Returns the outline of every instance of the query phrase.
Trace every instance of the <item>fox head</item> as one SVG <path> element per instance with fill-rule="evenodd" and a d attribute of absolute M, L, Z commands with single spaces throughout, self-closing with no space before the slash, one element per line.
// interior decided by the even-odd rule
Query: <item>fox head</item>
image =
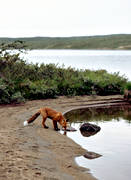
<path fill-rule="evenodd" d="M 61 115 L 61 116 L 59 120 L 60 125 L 66 130 L 67 124 L 66 119 Z"/>
<path fill-rule="evenodd" d="M 67 126 L 67 122 L 63 115 L 61 114 L 63 113 L 57 113 L 57 115 L 55 117 L 56 121 L 66 130 Z"/>

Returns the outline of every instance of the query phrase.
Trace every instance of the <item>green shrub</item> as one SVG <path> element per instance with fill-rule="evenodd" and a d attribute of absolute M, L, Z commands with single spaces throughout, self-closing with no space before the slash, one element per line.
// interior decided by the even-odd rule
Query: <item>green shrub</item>
<path fill-rule="evenodd" d="M 16 103 L 26 102 L 25 101 L 25 100 L 21 93 L 22 92 L 18 92 L 14 93 L 11 97 L 11 102 Z"/>
<path fill-rule="evenodd" d="M 0 104 L 6 103 L 10 103 L 10 92 L 8 84 L 7 85 L 1 77 L 0 79 Z"/>
<path fill-rule="evenodd" d="M 125 88 L 125 89 L 130 90 L 131 90 L 131 81 L 130 81 L 126 83 Z"/>
<path fill-rule="evenodd" d="M 93 83 L 89 85 L 93 87 L 92 88 L 93 92 L 95 92 L 95 94 L 100 95 L 106 95 L 121 94 L 123 92 L 123 88 L 125 85 L 127 81 L 128 80 L 124 77 L 119 75 L 119 73 L 112 73 L 114 74 L 109 73 L 105 70 L 101 70 L 95 71 L 86 70 L 84 73 L 85 82 L 87 81 Z"/>

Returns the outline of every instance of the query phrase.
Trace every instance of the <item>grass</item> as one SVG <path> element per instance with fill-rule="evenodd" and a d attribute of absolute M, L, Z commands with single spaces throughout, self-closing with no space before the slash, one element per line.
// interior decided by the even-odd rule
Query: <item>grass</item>
<path fill-rule="evenodd" d="M 112 35 L 98 36 L 94 36 L 76 37 L 53 37 L 43 37 L 17 38 L 0 38 L 0 43 L 8 43 L 13 42 L 18 40 L 26 42 L 25 43 L 25 45 L 27 49 L 127 49 L 125 50 L 131 49 L 131 34 L 118 34 L 116 35 Z"/>

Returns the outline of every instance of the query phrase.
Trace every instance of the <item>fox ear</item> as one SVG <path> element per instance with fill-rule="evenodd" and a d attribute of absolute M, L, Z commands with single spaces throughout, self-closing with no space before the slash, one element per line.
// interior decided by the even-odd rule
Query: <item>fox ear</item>
<path fill-rule="evenodd" d="M 66 122 L 69 122 L 69 119 L 66 119 Z"/>

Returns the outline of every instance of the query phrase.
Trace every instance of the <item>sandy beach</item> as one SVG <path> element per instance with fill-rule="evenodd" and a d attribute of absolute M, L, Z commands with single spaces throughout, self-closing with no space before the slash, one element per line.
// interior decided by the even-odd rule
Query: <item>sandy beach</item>
<path fill-rule="evenodd" d="M 41 115 L 30 125 L 26 127 L 23 127 L 23 122 L 33 115 L 40 108 L 46 106 L 50 107 L 54 109 L 63 113 L 71 109 L 81 106 L 85 106 L 89 104 L 104 102 L 114 99 L 123 97 L 121 96 L 113 96 L 99 97 L 84 96 L 80 97 L 60 97 L 56 99 L 38 100 L 30 101 L 25 102 L 27 103 L 16 105 L 0 105 L 0 112 L 1 115 L 0 120 L 0 180 L 36 180 L 34 179 L 41 180 L 94 180 L 95 178 L 91 175 L 89 170 L 78 166 L 73 159 L 77 156 L 82 156 L 87 151 L 82 148 L 65 135 L 60 134 L 60 133 L 53 130 L 52 120 L 47 120 L 47 124 L 49 127 L 49 129 L 43 129 L 41 125 Z"/>

